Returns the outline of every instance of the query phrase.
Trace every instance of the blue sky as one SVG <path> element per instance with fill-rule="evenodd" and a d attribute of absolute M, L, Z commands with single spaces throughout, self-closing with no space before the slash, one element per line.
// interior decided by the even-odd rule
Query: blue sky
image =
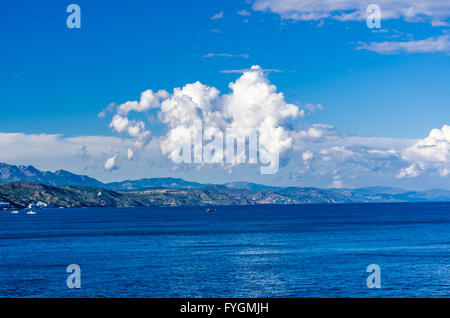
<path fill-rule="evenodd" d="M 386 19 L 382 19 L 382 31 L 368 28 L 364 19 L 355 18 L 342 21 L 336 17 L 342 12 L 357 10 L 359 2 L 352 0 L 353 6 L 336 11 L 334 7 L 311 9 L 306 1 L 273 0 L 261 1 L 75 1 L 81 8 L 82 29 L 69 29 L 66 25 L 66 6 L 72 2 L 56 1 L 19 1 L 4 3 L 0 11 L 0 31 L 3 47 L 0 51 L 0 96 L 1 104 L 0 129 L 1 133 L 46 134 L 60 134 L 66 138 L 81 136 L 128 137 L 119 135 L 109 126 L 113 113 L 101 118 L 96 115 L 109 104 L 137 100 L 146 89 L 169 91 L 197 81 L 216 88 L 223 94 L 231 93 L 228 84 L 237 80 L 242 74 L 224 71 L 247 69 L 254 65 L 273 71 L 265 73 L 269 81 L 284 95 L 286 102 L 300 105 L 319 104 L 324 108 L 293 123 L 302 125 L 325 124 L 342 133 L 362 137 L 383 137 L 412 141 L 426 138 L 432 129 L 439 129 L 450 122 L 450 61 L 448 39 L 448 3 L 442 2 L 440 12 L 430 6 L 428 15 L 407 16 L 390 5 L 390 1 L 380 1 L 382 12 L 388 12 Z M 100 169 L 85 172 L 104 179 L 120 179 L 128 175 L 138 175 L 135 168 L 108 172 Z M 394 42 L 413 43 L 387 54 L 367 45 L 373 42 L 396 46 Z M 156 120 L 146 122 L 146 126 L 154 136 L 163 135 L 167 127 Z M 400 181 L 392 175 L 392 180 L 368 177 L 356 185 L 378 182 L 396 184 Z M 445 186 L 448 177 L 429 176 L 429 186 Z M 33 158 L 0 157 L 1 159 L 28 164 Z M 293 18 L 292 13 L 301 14 L 307 12 L 311 18 Z M 317 186 L 327 186 L 331 182 L 315 180 Z M 286 175 L 285 184 L 299 182 Z M 414 1 L 402 0 L 403 6 L 413 5 Z M 444 46 L 432 46 L 440 37 Z M 206 171 L 199 178 L 207 179 L 211 172 Z M 412 186 L 417 187 L 425 181 L 418 180 Z M 41 163 L 44 168 L 57 169 L 56 162 L 54 168 Z M 445 160 L 441 172 L 449 165 Z M 152 110 L 151 114 L 155 119 L 157 110 Z M 70 168 L 77 170 L 75 162 Z"/>

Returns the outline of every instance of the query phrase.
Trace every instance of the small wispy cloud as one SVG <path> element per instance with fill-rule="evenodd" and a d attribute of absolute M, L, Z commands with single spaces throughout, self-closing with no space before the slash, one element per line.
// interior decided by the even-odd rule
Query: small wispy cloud
<path fill-rule="evenodd" d="M 218 13 L 213 15 L 210 19 L 213 20 L 222 19 L 224 17 L 224 13 L 225 12 L 221 11 Z"/>
<path fill-rule="evenodd" d="M 245 58 L 245 59 L 249 58 L 249 54 L 243 53 L 245 54 L 239 54 L 221 53 L 208 53 L 202 56 L 204 58 L 223 57 L 230 57 Z"/>
<path fill-rule="evenodd" d="M 387 33 L 390 31 L 387 29 L 372 29 L 371 32 L 374 33 Z"/>
<path fill-rule="evenodd" d="M 420 40 L 404 41 L 395 41 L 373 42 L 368 43 L 360 42 L 358 47 L 355 48 L 358 50 L 366 50 L 383 54 L 413 53 L 421 53 L 444 52 L 450 53 L 450 35 L 443 35 L 436 37 L 432 37 Z"/>
<path fill-rule="evenodd" d="M 450 23 L 440 20 L 433 20 L 431 23 L 432 26 L 435 27 L 446 27 L 450 26 Z"/>
<path fill-rule="evenodd" d="M 251 15 L 250 12 L 244 9 L 239 11 L 238 10 L 237 14 L 243 16 L 249 16 Z"/>
<path fill-rule="evenodd" d="M 225 70 L 221 70 L 220 73 L 227 74 L 231 74 L 235 73 L 240 74 L 248 72 L 262 71 L 260 70 L 256 70 L 248 68 L 244 68 L 246 69 L 235 69 Z M 283 70 L 275 69 L 262 69 L 263 72 L 268 73 L 279 73 L 284 72 Z"/>
<path fill-rule="evenodd" d="M 313 104 L 309 103 L 302 107 L 303 108 L 307 111 L 307 116 L 311 116 L 313 114 L 318 111 L 321 111 L 325 109 L 321 104 Z"/>
<path fill-rule="evenodd" d="M 106 117 L 107 114 L 114 111 L 116 105 L 114 104 L 116 103 L 110 103 L 108 106 L 99 113 L 98 113 L 97 117 L 99 118 L 103 118 Z"/>
<path fill-rule="evenodd" d="M 316 25 L 317 28 L 320 28 L 324 26 L 325 24 L 324 20 L 320 20 Z"/>

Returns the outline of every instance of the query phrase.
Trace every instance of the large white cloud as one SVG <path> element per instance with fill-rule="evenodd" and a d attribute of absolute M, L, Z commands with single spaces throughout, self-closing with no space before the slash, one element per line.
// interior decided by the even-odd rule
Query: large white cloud
<path fill-rule="evenodd" d="M 403 19 L 407 21 L 419 21 L 428 20 L 434 25 L 441 25 L 450 17 L 450 2 L 446 0 L 380 0 L 376 1 L 370 0 L 265 0 L 254 0 L 253 9 L 259 11 L 270 11 L 278 14 L 283 18 L 287 19 L 311 21 L 316 20 L 320 20 L 329 18 L 342 21 L 357 20 L 362 20 L 366 18 L 366 9 L 369 4 L 378 4 L 381 9 L 381 15 L 382 19 Z"/>
<path fill-rule="evenodd" d="M 402 153 L 402 158 L 412 164 L 407 167 L 402 169 L 398 176 L 399 178 L 410 177 L 417 177 L 429 170 L 437 172 L 442 177 L 446 177 L 450 175 L 450 126 L 445 125 L 440 129 L 434 129 L 430 132 L 429 136 L 417 142 Z"/>
<path fill-rule="evenodd" d="M 245 138 L 249 131 L 256 131 L 260 138 L 259 149 L 261 155 L 272 156 L 275 149 L 269 145 L 270 138 L 278 138 L 280 148 L 276 150 L 282 152 L 290 148 L 292 144 L 291 131 L 284 126 L 285 122 L 288 118 L 304 117 L 304 112 L 295 105 L 286 102 L 283 94 L 278 92 L 276 86 L 272 85 L 267 78 L 267 74 L 260 66 L 253 66 L 234 82 L 228 85 L 232 92 L 222 95 L 218 89 L 196 82 L 176 89 L 170 94 L 165 91 L 154 92 L 149 90 L 143 93 L 140 101 L 130 101 L 118 106 L 117 113 L 113 118 L 110 126 L 117 132 L 127 132 L 130 136 L 142 139 L 148 136 L 150 132 L 146 130 L 143 122 L 129 119 L 125 115 L 132 111 L 143 113 L 154 107 L 159 107 L 158 119 L 168 127 L 167 133 L 160 139 L 161 151 L 176 162 L 182 147 L 191 138 L 202 140 L 203 135 L 208 139 L 232 129 L 237 138 Z M 224 161 L 224 152 L 215 152 L 213 162 L 219 163 Z M 198 122 L 202 125 L 203 131 L 198 129 Z"/>

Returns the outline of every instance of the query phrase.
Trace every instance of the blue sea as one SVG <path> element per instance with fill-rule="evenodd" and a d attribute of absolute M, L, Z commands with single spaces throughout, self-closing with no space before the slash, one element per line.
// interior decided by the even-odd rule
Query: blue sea
<path fill-rule="evenodd" d="M 17 214 L 0 211 L 0 297 L 448 297 L 450 293 L 450 203 L 398 203 L 394 204 L 359 204 L 217 207 L 209 214 L 202 208 L 119 208 L 51 209 L 39 210 L 37 215 Z M 69 274 L 65 271 L 69 264 L 78 264 L 81 270 L 81 289 L 69 289 L 65 283 Z M 366 282 L 369 275 L 366 270 L 371 263 L 380 266 L 381 288 L 368 288 Z"/>

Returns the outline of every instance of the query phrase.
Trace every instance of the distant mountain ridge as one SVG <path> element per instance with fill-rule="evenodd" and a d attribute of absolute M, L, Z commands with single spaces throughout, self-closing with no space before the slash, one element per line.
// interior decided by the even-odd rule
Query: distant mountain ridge
<path fill-rule="evenodd" d="M 39 170 L 31 166 L 17 166 L 0 163 L 0 183 L 15 182 L 31 182 L 54 186 L 86 186 L 101 187 L 107 189 L 119 191 L 132 191 L 150 188 L 194 189 L 199 189 L 211 185 L 195 182 L 187 181 L 183 179 L 170 177 L 164 178 L 146 178 L 135 180 L 127 180 L 119 182 L 104 183 L 100 181 L 85 175 L 79 175 L 63 170 L 58 170 L 54 172 L 44 171 Z M 268 186 L 245 182 L 230 182 L 223 185 L 231 188 L 253 190 L 272 189 L 276 189 L 277 187 Z"/>
<path fill-rule="evenodd" d="M 450 201 L 450 191 L 438 189 L 434 189 L 427 191 L 411 191 L 389 187 L 368 187 L 356 189 L 328 189 L 292 187 L 277 187 L 245 182 L 232 182 L 221 185 L 205 184 L 189 181 L 179 178 L 148 178 L 109 183 L 103 183 L 87 176 L 79 175 L 63 170 L 52 172 L 41 171 L 31 166 L 17 166 L 0 163 L 0 202 L 9 202 L 14 206 L 21 207 L 33 202 L 38 198 L 47 203 L 63 207 L 92 206 L 142 206 L 155 205 L 162 206 L 207 205 L 278 204 L 333 203 L 386 202 L 413 202 Z M 96 196 L 100 192 L 105 195 Z"/>
<path fill-rule="evenodd" d="M 136 180 L 128 180 L 120 182 L 105 183 L 85 175 L 77 175 L 65 170 L 58 170 L 54 172 L 38 170 L 32 166 L 27 166 L 23 165 L 17 166 L 0 163 L 0 183 L 15 182 L 30 182 L 53 186 L 86 186 L 99 187 L 113 190 L 124 191 L 128 191 L 142 189 L 149 187 L 159 188 L 184 188 L 189 189 L 200 188 L 207 185 L 195 182 L 191 182 L 178 178 L 147 178 Z"/>
<path fill-rule="evenodd" d="M 58 170 L 54 172 L 44 171 L 39 170 L 31 166 L 20 165 L 20 166 L 9 165 L 4 163 L 0 163 L 0 183 L 13 182 L 32 182 L 54 186 L 64 185 L 77 186 L 81 185 L 102 187 L 104 184 L 96 179 L 83 175 L 77 175 L 65 170 Z"/>

